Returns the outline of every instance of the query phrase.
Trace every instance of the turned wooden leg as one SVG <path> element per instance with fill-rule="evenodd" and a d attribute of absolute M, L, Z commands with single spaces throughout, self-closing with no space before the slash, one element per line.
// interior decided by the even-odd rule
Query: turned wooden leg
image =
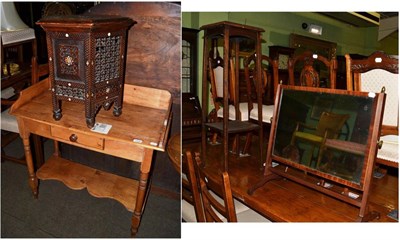
<path fill-rule="evenodd" d="M 53 152 L 54 156 L 60 157 L 58 156 L 62 156 L 61 155 L 59 148 L 59 144 L 58 141 L 55 141 L 54 139 L 54 154 Z"/>
<path fill-rule="evenodd" d="M 38 180 L 35 174 L 33 161 L 32 154 L 30 146 L 29 136 L 25 137 L 22 138 L 23 142 L 25 154 L 26 161 L 29 175 L 28 182 L 29 185 L 32 191 L 34 198 L 37 198 L 38 196 Z"/>
<path fill-rule="evenodd" d="M 133 213 L 132 219 L 131 230 L 131 237 L 135 237 L 139 227 L 144 206 L 147 193 L 148 178 L 149 174 L 147 173 L 141 173 L 140 176 L 139 186 L 135 209 Z"/>
<path fill-rule="evenodd" d="M 147 149 L 145 149 L 144 158 L 141 164 L 140 172 L 140 176 L 138 189 L 136 201 L 135 209 L 133 213 L 131 225 L 131 236 L 134 237 L 138 231 L 143 211 L 147 198 L 149 191 L 149 176 L 152 160 L 153 150 Z"/>
<path fill-rule="evenodd" d="M 252 134 L 250 131 L 248 134 L 247 132 L 246 140 L 243 150 L 243 152 L 241 153 L 245 154 L 243 155 L 248 154 L 251 144 L 252 138 Z"/>

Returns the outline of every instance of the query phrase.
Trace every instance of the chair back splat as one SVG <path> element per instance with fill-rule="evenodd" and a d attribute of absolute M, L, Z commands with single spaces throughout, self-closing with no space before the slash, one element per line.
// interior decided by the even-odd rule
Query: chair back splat
<path fill-rule="evenodd" d="M 237 222 L 235 207 L 233 199 L 229 178 L 228 172 L 222 172 L 222 185 L 211 178 L 207 176 L 202 167 L 202 163 L 198 152 L 195 157 L 198 180 L 200 187 L 200 189 L 205 217 L 207 222 L 223 222 L 223 220 L 220 216 L 224 217 L 228 222 Z M 211 189 L 215 190 L 219 195 L 220 193 L 223 200 L 223 204 L 218 201 L 212 193 L 211 195 Z"/>
<path fill-rule="evenodd" d="M 296 85 L 312 87 L 324 87 L 334 89 L 336 88 L 336 82 L 337 62 L 336 58 L 328 59 L 325 57 L 314 53 L 310 51 L 306 51 L 298 55 L 296 55 L 289 59 L 288 66 L 289 77 L 289 81 L 290 85 Z M 298 73 L 294 71 L 300 68 L 302 70 Z"/>

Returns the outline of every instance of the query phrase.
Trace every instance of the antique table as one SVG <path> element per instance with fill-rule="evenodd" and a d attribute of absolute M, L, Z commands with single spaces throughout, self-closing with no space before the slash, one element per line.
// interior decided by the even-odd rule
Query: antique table
<path fill-rule="evenodd" d="M 16 116 L 19 127 L 20 135 L 23 141 L 29 174 L 29 185 L 36 199 L 38 195 L 38 179 L 45 180 L 50 179 L 62 181 L 68 187 L 75 190 L 87 188 L 88 192 L 95 197 L 105 197 L 115 199 L 124 205 L 128 210 L 133 212 L 131 227 L 132 237 L 137 233 L 149 189 L 150 171 L 154 151 L 164 151 L 171 122 L 171 96 L 168 91 L 125 84 L 124 89 L 124 114 L 116 119 L 111 112 L 101 111 L 96 118 L 99 123 L 104 123 L 112 125 L 108 134 L 96 133 L 87 128 L 84 118 L 81 113 L 84 112 L 84 105 L 72 102 L 66 102 L 64 106 L 64 117 L 58 121 L 52 119 L 52 112 L 50 82 L 46 79 L 21 92 L 20 98 L 12 107 L 10 113 Z M 62 158 L 56 143 L 55 152 L 45 163 L 42 167 L 35 172 L 33 165 L 29 139 L 31 133 L 51 139 L 87 149 L 123 158 L 140 163 L 140 179 L 136 180 L 119 176 L 91 168 Z"/>
<path fill-rule="evenodd" d="M 359 221 L 358 213 L 359 208 L 287 179 L 283 178 L 271 181 L 258 189 L 251 195 L 248 194 L 248 189 L 258 182 L 263 173 L 260 170 L 255 157 L 249 157 L 238 159 L 231 157 L 230 162 L 235 164 L 230 164 L 229 174 L 232 191 L 235 198 L 272 221 L 281 222 L 354 222 Z M 383 178 L 372 178 L 371 183 L 368 205 L 369 210 L 380 213 L 380 218 L 371 220 L 374 222 L 399 222 L 387 216 L 392 211 L 398 209 L 398 173 L 392 174 L 387 173 Z M 207 175 L 217 181 L 221 181 L 221 173 L 223 166 L 219 160 L 222 159 L 221 152 L 222 146 L 208 146 L 206 169 Z M 198 146 L 184 144 L 182 148 L 188 150 L 199 151 Z"/>
<path fill-rule="evenodd" d="M 169 158 L 171 161 L 176 171 L 180 174 L 181 174 L 181 134 L 178 133 L 178 134 L 173 135 L 169 140 L 168 142 L 167 151 Z"/>

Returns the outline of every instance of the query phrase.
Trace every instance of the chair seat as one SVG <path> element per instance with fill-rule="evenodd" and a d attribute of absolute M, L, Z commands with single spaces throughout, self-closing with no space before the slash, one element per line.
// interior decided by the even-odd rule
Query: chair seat
<path fill-rule="evenodd" d="M 322 142 L 323 138 L 319 136 L 309 133 L 303 132 L 296 132 L 294 133 L 295 137 L 307 140 L 313 142 L 318 142 L 318 143 Z"/>
<path fill-rule="evenodd" d="M 15 89 L 13 87 L 9 87 L 1 91 L 1 98 L 4 99 L 8 99 L 14 96 L 15 94 Z"/>
<path fill-rule="evenodd" d="M 237 213 L 237 218 L 238 222 L 271 222 L 270 220 L 261 215 L 255 211 L 251 209 L 247 209 L 249 210 L 242 212 L 238 214 Z"/>
<path fill-rule="evenodd" d="M 271 119 L 273 116 L 274 109 L 274 105 L 262 105 L 262 121 L 266 123 L 271 123 Z M 257 120 L 258 120 L 258 105 L 257 103 L 253 103 L 253 108 L 250 112 L 250 119 Z"/>
<path fill-rule="evenodd" d="M 248 103 L 244 102 L 239 104 L 240 116 L 240 120 L 243 121 L 247 121 L 249 120 L 248 111 Z M 236 120 L 236 113 L 235 108 L 233 105 L 229 105 L 229 120 L 233 121 Z M 223 118 L 223 108 L 221 107 L 217 112 L 217 117 L 222 118 Z"/>
<path fill-rule="evenodd" d="M 9 114 L 9 109 L 2 111 L 1 114 L 1 129 L 4 130 L 11 132 L 18 133 L 19 133 L 18 123 L 17 122 L 16 117 Z"/>
<path fill-rule="evenodd" d="M 197 222 L 197 220 L 195 210 L 193 205 L 188 202 L 184 199 L 183 200 L 182 198 L 181 203 L 182 219 L 187 222 Z"/>
<path fill-rule="evenodd" d="M 379 139 L 383 141 L 382 148 L 378 150 L 377 156 L 378 158 L 394 162 L 399 162 L 399 151 L 398 153 L 399 145 L 399 136 L 395 135 L 385 135 L 387 136 L 383 136 Z"/>

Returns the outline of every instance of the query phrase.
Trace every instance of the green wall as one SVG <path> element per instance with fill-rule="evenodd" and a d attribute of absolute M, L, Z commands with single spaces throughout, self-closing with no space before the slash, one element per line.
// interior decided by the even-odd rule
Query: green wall
<path fill-rule="evenodd" d="M 377 50 L 381 50 L 389 54 L 398 55 L 398 38 L 388 37 L 378 42 L 378 27 L 358 28 L 335 20 L 315 12 L 182 12 L 182 27 L 198 29 L 203 25 L 213 23 L 220 21 L 230 21 L 262 28 L 266 31 L 263 34 L 262 53 L 268 55 L 268 46 L 274 45 L 289 46 L 289 35 L 293 33 L 318 39 L 337 43 L 337 55 L 343 55 L 347 53 L 355 53 L 363 55 L 368 55 Z M 198 87 L 199 91 L 198 96 L 201 96 L 201 79 L 203 43 L 203 32 L 200 30 L 198 40 L 199 46 Z M 302 29 L 301 25 L 303 22 L 316 24 L 323 27 L 322 36 L 313 35 Z"/>

